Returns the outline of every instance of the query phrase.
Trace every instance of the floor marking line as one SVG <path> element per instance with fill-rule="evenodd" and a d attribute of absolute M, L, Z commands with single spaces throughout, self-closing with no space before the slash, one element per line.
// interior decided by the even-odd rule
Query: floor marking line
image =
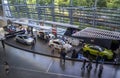
<path fill-rule="evenodd" d="M 45 72 L 48 72 L 54 61 L 54 59 L 49 65 L 47 71 Z"/>
<path fill-rule="evenodd" d="M 70 77 L 77 78 L 82 78 L 80 76 L 68 75 L 56 73 L 49 72 L 45 72 L 37 70 L 30 69 L 18 67 L 12 66 L 9 67 L 12 68 L 23 70 L 28 71 L 39 72 L 49 74 L 62 76 Z"/>

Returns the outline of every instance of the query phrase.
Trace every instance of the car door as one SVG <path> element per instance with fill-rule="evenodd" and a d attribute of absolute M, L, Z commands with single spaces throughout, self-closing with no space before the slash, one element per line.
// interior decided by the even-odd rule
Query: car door
<path fill-rule="evenodd" d="M 102 52 L 100 52 L 99 48 L 95 47 L 94 48 L 95 50 L 94 55 L 100 54 Z"/>
<path fill-rule="evenodd" d="M 63 45 L 61 44 L 63 43 L 58 42 L 58 48 L 61 49 Z"/>
<path fill-rule="evenodd" d="M 26 43 L 26 36 L 23 36 L 22 39 L 23 42 Z"/>
<path fill-rule="evenodd" d="M 24 43 L 23 41 L 23 37 L 21 36 L 18 37 L 19 41 L 19 42 Z"/>
<path fill-rule="evenodd" d="M 61 46 L 59 42 L 55 41 L 54 42 L 54 47 L 58 49 L 61 49 Z"/>
<path fill-rule="evenodd" d="M 57 44 L 58 45 L 56 41 L 53 41 L 52 46 L 53 44 L 54 48 L 57 48 Z"/>

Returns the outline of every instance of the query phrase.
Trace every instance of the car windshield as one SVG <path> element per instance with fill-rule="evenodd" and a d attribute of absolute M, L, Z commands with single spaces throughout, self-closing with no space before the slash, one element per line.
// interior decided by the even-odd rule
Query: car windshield
<path fill-rule="evenodd" d="M 60 40 L 61 44 L 64 45 L 66 43 L 62 40 Z"/>
<path fill-rule="evenodd" d="M 98 51 L 102 51 L 100 52 L 104 51 L 104 48 L 99 46 L 94 46 L 100 50 Z"/>
<path fill-rule="evenodd" d="M 90 48 L 93 48 L 100 51 L 101 52 L 105 50 L 106 49 L 102 47 L 97 45 L 89 45 Z"/>
<path fill-rule="evenodd" d="M 49 35 L 51 33 L 49 32 L 45 32 L 46 35 Z"/>
<path fill-rule="evenodd" d="M 28 36 L 23 36 L 24 40 L 25 39 L 31 38 Z"/>

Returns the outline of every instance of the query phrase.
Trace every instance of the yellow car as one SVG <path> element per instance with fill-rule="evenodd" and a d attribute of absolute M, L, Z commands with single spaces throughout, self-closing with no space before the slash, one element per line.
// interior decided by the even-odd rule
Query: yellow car
<path fill-rule="evenodd" d="M 85 44 L 83 48 L 82 47 L 83 52 L 85 52 L 89 54 L 96 55 L 98 54 L 106 59 L 112 59 L 113 57 L 113 52 L 112 51 L 102 47 L 95 45 L 89 44 Z"/>

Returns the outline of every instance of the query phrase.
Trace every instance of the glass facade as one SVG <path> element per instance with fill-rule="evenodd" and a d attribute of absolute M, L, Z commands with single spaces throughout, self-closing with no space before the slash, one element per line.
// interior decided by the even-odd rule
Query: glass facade
<path fill-rule="evenodd" d="M 65 23 L 69 23 L 75 25 L 77 25 L 82 29 L 86 27 L 94 27 L 104 29 L 118 31 L 120 31 L 120 9 L 113 9 L 101 8 L 91 7 L 77 6 L 72 3 L 75 3 L 74 0 L 63 0 L 66 2 L 63 2 L 62 6 L 60 6 L 57 4 L 54 3 L 59 0 L 1 0 L 3 1 L 4 13 L 5 17 L 12 18 L 26 18 L 38 20 L 45 20 Z M 65 4 L 68 3 L 68 5 Z M 93 4 L 92 2 L 91 4 Z"/>

